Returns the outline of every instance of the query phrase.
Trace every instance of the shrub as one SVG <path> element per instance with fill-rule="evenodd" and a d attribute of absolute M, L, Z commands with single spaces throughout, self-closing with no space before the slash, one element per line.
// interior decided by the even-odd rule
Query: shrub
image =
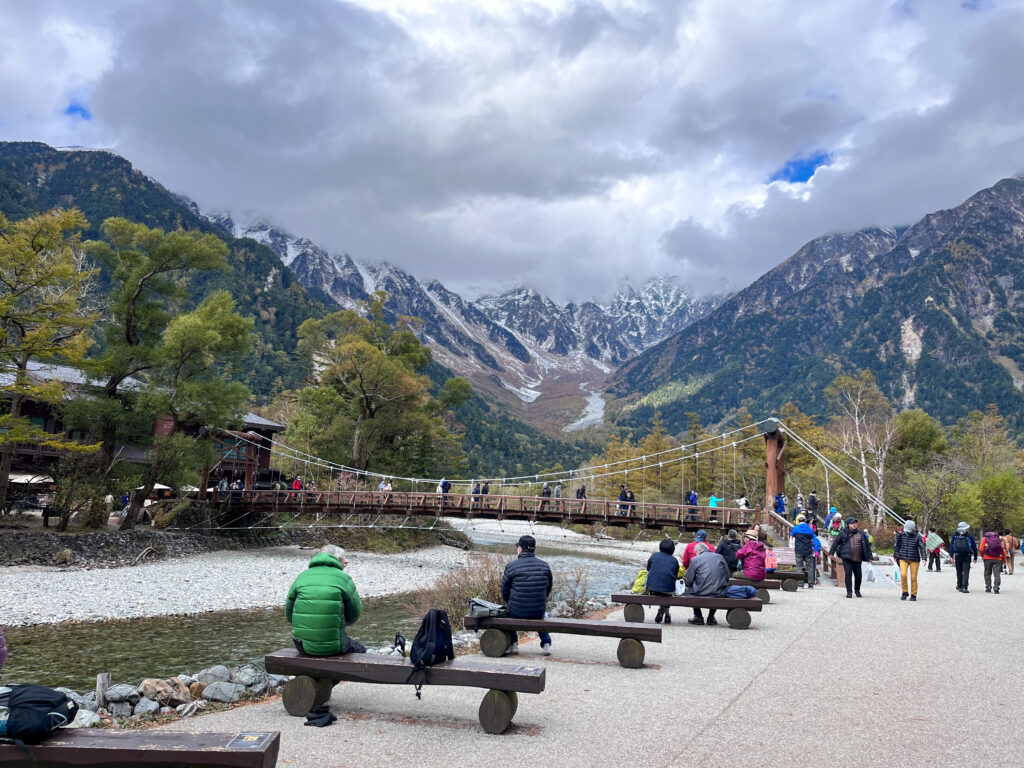
<path fill-rule="evenodd" d="M 455 630 L 461 627 L 461 620 L 467 613 L 469 601 L 475 597 L 501 604 L 500 585 L 507 559 L 496 555 L 475 557 L 466 565 L 458 567 L 439 577 L 431 585 L 412 596 L 412 601 L 404 606 L 412 616 L 422 616 L 433 607 L 447 612 Z"/>
<path fill-rule="evenodd" d="M 74 556 L 72 550 L 68 548 L 60 549 L 56 554 L 56 561 L 58 565 L 70 565 L 74 560 Z"/>
<path fill-rule="evenodd" d="M 554 571 L 554 585 L 549 602 L 549 608 L 552 603 L 561 602 L 565 604 L 565 616 L 571 618 L 582 618 L 587 614 L 586 604 L 588 599 L 589 579 L 586 568 L 581 565 L 577 565 L 568 571 Z"/>

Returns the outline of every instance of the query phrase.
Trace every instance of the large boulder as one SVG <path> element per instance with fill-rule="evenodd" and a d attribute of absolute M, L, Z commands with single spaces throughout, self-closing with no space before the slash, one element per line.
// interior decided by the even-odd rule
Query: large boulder
<path fill-rule="evenodd" d="M 176 706 L 183 703 L 187 703 L 194 698 L 186 687 L 175 678 L 167 680 L 152 678 L 142 681 L 138 687 L 138 693 L 143 697 L 151 699 L 163 705 Z"/>
<path fill-rule="evenodd" d="M 108 703 L 122 703 L 127 702 L 131 704 L 138 702 L 140 695 L 136 687 L 128 684 L 117 684 L 108 688 L 105 692 L 105 697 Z"/>
<path fill-rule="evenodd" d="M 207 686 L 201 695 L 205 700 L 226 703 L 232 703 L 237 701 L 245 690 L 245 686 L 229 682 L 214 682 Z"/>
<path fill-rule="evenodd" d="M 228 667 L 221 665 L 217 665 L 200 671 L 197 675 L 197 681 L 207 685 L 218 682 L 230 682 L 231 678 L 231 672 Z"/>
<path fill-rule="evenodd" d="M 153 699 L 142 697 L 135 706 L 134 711 L 134 715 L 153 715 L 159 712 L 160 708 L 160 704 Z"/>
<path fill-rule="evenodd" d="M 249 687 L 254 685 L 258 682 L 265 680 L 266 676 L 266 672 L 261 668 L 254 664 L 247 664 L 231 671 L 230 681 L 234 683 Z"/>

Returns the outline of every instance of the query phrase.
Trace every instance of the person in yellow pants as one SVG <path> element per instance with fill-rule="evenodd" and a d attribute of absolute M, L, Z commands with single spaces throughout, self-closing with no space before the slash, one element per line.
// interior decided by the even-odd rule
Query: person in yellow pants
<path fill-rule="evenodd" d="M 911 601 L 917 601 L 918 585 L 918 572 L 921 561 L 927 557 L 924 540 L 916 528 L 916 524 L 912 519 L 904 522 L 904 528 L 896 534 L 894 545 L 894 556 L 899 566 L 901 576 L 902 594 L 901 599 L 905 600 L 909 597 Z"/>

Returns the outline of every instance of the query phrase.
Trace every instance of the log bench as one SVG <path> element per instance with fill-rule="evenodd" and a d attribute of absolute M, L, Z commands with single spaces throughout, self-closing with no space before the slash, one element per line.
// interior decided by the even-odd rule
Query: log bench
<path fill-rule="evenodd" d="M 429 685 L 472 687 L 489 689 L 480 706 L 478 714 L 481 725 L 487 733 L 499 734 L 505 731 L 515 714 L 518 706 L 518 693 L 540 693 L 545 689 L 546 675 L 544 667 L 488 663 L 457 659 L 429 667 L 424 680 L 418 673 L 411 682 L 412 664 L 407 658 L 353 653 L 338 656 L 317 657 L 301 655 L 292 647 L 266 655 L 265 664 L 268 673 L 297 676 L 285 685 L 282 698 L 286 710 L 290 715 L 300 717 L 329 701 L 335 680 L 343 681 L 395 685 L 410 685 L 414 682 Z"/>
<path fill-rule="evenodd" d="M 661 643 L 663 629 L 659 626 L 638 627 L 635 623 L 584 619 L 555 618 L 533 619 L 523 619 L 504 617 L 475 618 L 467 615 L 463 621 L 466 629 L 484 630 L 480 640 L 480 648 L 484 655 L 491 657 L 501 657 L 515 639 L 517 632 L 539 632 L 621 638 L 617 650 L 617 658 L 620 665 L 626 668 L 636 669 L 642 667 L 645 656 L 643 641 Z"/>
<path fill-rule="evenodd" d="M 792 569 L 786 570 L 777 570 L 767 575 L 770 579 L 782 581 L 782 590 L 792 592 L 797 591 L 800 581 L 806 581 L 806 572 Z"/>
<path fill-rule="evenodd" d="M 686 595 L 678 596 L 666 596 L 646 594 L 635 594 L 631 592 L 612 593 L 611 601 L 625 604 L 624 617 L 627 622 L 643 623 L 645 617 L 644 606 L 686 607 L 706 609 L 723 609 L 727 611 L 726 617 L 728 625 L 735 629 L 747 629 L 751 622 L 750 611 L 762 611 L 763 603 L 759 598 L 740 599 L 705 597 L 698 597 Z"/>
<path fill-rule="evenodd" d="M 753 586 L 756 590 L 756 597 L 764 603 L 770 603 L 770 594 L 768 590 L 779 590 L 783 589 L 783 582 L 780 580 L 768 579 L 760 581 L 756 581 L 739 577 L 729 579 L 729 586 Z"/>
<path fill-rule="evenodd" d="M 101 729 L 62 729 L 45 741 L 28 747 L 31 757 L 21 746 L 0 742 L 0 764 L 7 768 L 54 768 L 68 766 L 82 767 L 125 768 L 132 766 L 152 766 L 160 768 L 272 768 L 276 765 L 280 744 L 280 732 L 216 733 L 183 733 L 158 730 L 116 731 Z"/>

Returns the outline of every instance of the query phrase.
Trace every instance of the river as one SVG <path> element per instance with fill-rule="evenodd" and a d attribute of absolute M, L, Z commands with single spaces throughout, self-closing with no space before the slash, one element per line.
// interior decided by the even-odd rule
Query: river
<path fill-rule="evenodd" d="M 2 674 L 4 682 L 31 682 L 53 687 L 64 686 L 79 691 L 92 690 L 97 672 L 110 672 L 114 681 L 136 682 L 146 677 L 168 677 L 181 673 L 193 673 L 215 664 L 238 665 L 249 662 L 261 662 L 265 653 L 290 645 L 290 632 L 282 608 L 204 613 L 186 616 L 170 616 L 92 623 L 76 623 L 6 628 L 10 656 Z M 637 567 L 614 556 L 586 553 L 540 545 L 537 552 L 556 570 L 569 571 L 578 566 L 587 568 L 589 596 L 606 595 L 632 581 Z M 410 616 L 404 605 L 409 598 L 404 596 L 366 599 L 362 617 L 351 634 L 372 649 L 392 642 L 396 631 L 411 639 L 419 625 L 419 618 Z M 513 557 L 513 545 L 494 536 L 472 535 L 475 549 Z"/>

